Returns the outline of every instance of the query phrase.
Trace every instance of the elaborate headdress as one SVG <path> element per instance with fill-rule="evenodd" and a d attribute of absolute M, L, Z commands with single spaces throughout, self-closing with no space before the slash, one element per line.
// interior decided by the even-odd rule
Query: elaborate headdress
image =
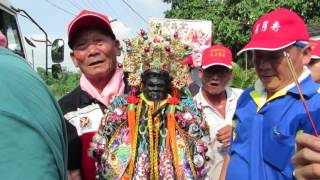
<path fill-rule="evenodd" d="M 180 89 L 186 85 L 186 81 L 189 70 L 188 64 L 183 63 L 184 58 L 188 56 L 192 52 L 188 45 L 183 44 L 180 40 L 177 33 L 173 34 L 175 35 L 162 34 L 159 23 L 151 25 L 151 29 L 150 33 L 146 33 L 143 29 L 138 36 L 131 40 L 125 40 L 126 46 L 124 61 L 124 71 L 129 73 L 128 81 L 130 85 L 134 86 L 138 86 L 141 82 L 141 75 L 144 71 L 152 69 L 157 69 L 167 71 L 172 78 L 173 78 L 172 85 L 175 88 Z"/>

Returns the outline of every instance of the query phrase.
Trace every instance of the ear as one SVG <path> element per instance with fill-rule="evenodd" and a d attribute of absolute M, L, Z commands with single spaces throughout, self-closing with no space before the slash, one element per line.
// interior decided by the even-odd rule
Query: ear
<path fill-rule="evenodd" d="M 70 56 L 75 67 L 79 67 L 79 65 L 77 60 L 74 55 L 74 52 L 72 52 L 71 51 Z"/>
<path fill-rule="evenodd" d="M 113 41 L 115 42 L 116 54 L 116 56 L 120 56 L 121 54 L 120 41 L 118 40 Z"/>
<path fill-rule="evenodd" d="M 230 71 L 228 74 L 228 79 L 229 81 L 232 80 L 233 76 L 233 72 L 231 68 Z"/>
<path fill-rule="evenodd" d="M 310 63 L 311 59 L 311 47 L 312 46 L 308 45 L 301 50 L 302 60 L 303 65 L 306 65 Z"/>
<path fill-rule="evenodd" d="M 203 77 L 203 69 L 199 68 L 198 75 L 201 80 Z"/>

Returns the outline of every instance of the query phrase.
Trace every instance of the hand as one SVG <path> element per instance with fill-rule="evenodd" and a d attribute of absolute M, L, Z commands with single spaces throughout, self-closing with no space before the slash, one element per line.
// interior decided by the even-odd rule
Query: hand
<path fill-rule="evenodd" d="M 96 133 L 93 137 L 89 147 L 88 152 L 89 157 L 98 158 L 96 157 L 102 155 L 100 154 L 105 148 L 105 141 L 103 136 L 102 136 L 98 133 Z"/>
<path fill-rule="evenodd" d="M 73 170 L 68 170 L 68 180 L 82 180 L 81 176 L 80 169 L 77 169 Z"/>
<path fill-rule="evenodd" d="M 312 179 L 316 179 L 320 178 L 320 138 L 307 134 L 301 134 L 296 136 L 297 153 L 293 156 L 292 161 L 295 166 L 294 174 L 297 179 L 300 180 Z"/>
<path fill-rule="evenodd" d="M 223 144 L 224 147 L 228 147 L 230 144 L 231 137 L 232 131 L 232 127 L 231 125 L 227 125 L 223 127 L 224 128 L 219 129 L 217 134 L 216 136 L 218 141 Z"/>
<path fill-rule="evenodd" d="M 228 153 L 224 158 L 224 160 L 222 168 L 220 174 L 219 180 L 225 180 L 226 178 L 227 169 L 230 161 L 230 156 Z"/>

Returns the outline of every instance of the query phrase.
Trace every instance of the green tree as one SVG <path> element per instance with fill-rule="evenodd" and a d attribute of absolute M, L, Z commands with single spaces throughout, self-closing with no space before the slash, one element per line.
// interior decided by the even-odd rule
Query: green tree
<path fill-rule="evenodd" d="M 202 20 L 211 20 L 213 32 L 212 37 L 214 44 L 222 44 L 231 48 L 234 53 L 240 50 L 248 41 L 251 35 L 251 28 L 256 20 L 265 13 L 280 7 L 290 8 L 302 16 L 305 21 L 310 24 L 319 23 L 320 11 L 319 12 L 320 6 L 319 0 L 223 0 L 162 0 L 167 3 L 171 3 L 172 8 L 164 13 L 167 18 L 195 19 Z"/>
<path fill-rule="evenodd" d="M 232 71 L 233 77 L 230 83 L 231 88 L 232 87 L 235 87 L 243 89 L 245 89 L 249 87 L 253 87 L 257 78 L 254 68 L 251 68 L 246 71 L 242 68 L 236 64 L 233 65 L 233 69 Z"/>
<path fill-rule="evenodd" d="M 166 18 L 190 19 L 203 20 L 212 20 L 212 36 L 213 44 L 222 44 L 231 48 L 234 54 L 240 50 L 249 40 L 251 35 L 251 29 L 257 19 L 264 14 L 280 7 L 292 9 L 296 12 L 310 25 L 318 24 L 320 19 L 320 5 L 319 0 L 164 0 L 162 2 L 171 3 L 171 9 L 165 12 Z M 233 80 L 230 85 L 241 88 L 245 88 L 253 85 L 256 78 L 254 71 L 251 67 L 253 63 L 244 61 L 244 56 L 236 56 L 235 61 L 240 67 L 236 66 L 233 71 Z M 245 71 L 242 69 L 247 66 L 249 70 Z M 251 54 L 248 52 L 248 59 L 250 59 Z"/>
<path fill-rule="evenodd" d="M 63 70 L 62 73 L 62 75 L 60 79 L 54 79 L 50 73 L 46 77 L 45 70 L 46 69 L 38 67 L 40 68 L 37 68 L 37 72 L 47 85 L 52 93 L 53 93 L 57 100 L 73 90 L 73 89 L 79 85 L 80 73 L 76 72 L 71 72 Z"/>

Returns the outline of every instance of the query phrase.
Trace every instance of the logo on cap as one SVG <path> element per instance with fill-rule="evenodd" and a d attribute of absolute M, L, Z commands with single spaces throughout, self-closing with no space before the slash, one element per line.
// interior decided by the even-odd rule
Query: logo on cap
<path fill-rule="evenodd" d="M 210 55 L 208 56 L 213 57 L 225 57 L 226 55 L 226 49 L 218 48 L 212 48 L 214 49 L 210 49 Z"/>
<path fill-rule="evenodd" d="M 245 51 L 252 50 L 257 50 L 274 51 L 282 49 L 293 44 L 298 41 L 308 41 L 309 37 L 306 24 L 300 16 L 294 12 L 288 9 L 281 8 L 273 11 L 264 15 L 258 19 L 253 27 L 252 32 L 252 36 L 250 40 L 246 46 L 238 52 L 238 55 Z"/>
<path fill-rule="evenodd" d="M 232 68 L 232 53 L 230 49 L 225 47 L 221 45 L 216 45 L 206 49 L 203 51 L 202 62 L 202 68 L 205 69 L 211 66 L 216 65 L 221 65 L 226 67 L 230 69 Z"/>
<path fill-rule="evenodd" d="M 255 34 L 256 34 L 260 32 L 264 32 L 268 30 L 269 28 L 272 31 L 276 32 L 280 29 L 281 25 L 280 27 L 280 22 L 278 21 L 274 21 L 271 26 L 269 25 L 268 27 L 269 22 L 268 21 L 264 21 L 262 24 L 261 28 L 260 29 L 260 24 L 257 24 L 255 28 L 255 32 L 254 30 Z"/>

